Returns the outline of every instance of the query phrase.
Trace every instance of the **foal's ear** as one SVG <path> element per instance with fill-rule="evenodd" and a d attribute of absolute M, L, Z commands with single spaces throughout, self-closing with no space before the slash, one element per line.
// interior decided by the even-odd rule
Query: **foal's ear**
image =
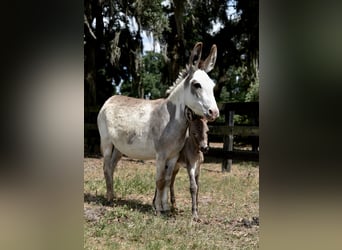
<path fill-rule="evenodd" d="M 201 65 L 201 69 L 208 73 L 209 72 L 214 68 L 217 56 L 217 48 L 215 44 L 214 44 L 211 49 L 209 55 Z"/>
<path fill-rule="evenodd" d="M 202 42 L 197 42 L 194 47 L 192 51 L 191 52 L 190 60 L 189 61 L 189 65 L 193 65 L 197 70 L 200 61 L 202 50 L 203 45 Z"/>
<path fill-rule="evenodd" d="M 193 113 L 191 109 L 187 108 L 186 107 L 185 114 L 186 118 L 190 123 L 194 118 L 193 117 Z"/>

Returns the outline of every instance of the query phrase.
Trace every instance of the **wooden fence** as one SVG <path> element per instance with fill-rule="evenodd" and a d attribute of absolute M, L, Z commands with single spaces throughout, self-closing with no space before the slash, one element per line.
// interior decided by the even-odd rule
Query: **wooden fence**
<path fill-rule="evenodd" d="M 85 107 L 84 110 L 84 155 L 100 155 L 100 137 L 97 126 L 97 116 L 99 111 L 101 107 L 99 106 L 93 106 L 91 107 Z"/>
<path fill-rule="evenodd" d="M 259 102 L 247 102 L 243 103 L 239 102 L 234 103 L 224 103 L 220 104 L 220 112 L 221 116 L 224 116 L 224 121 L 211 123 L 208 124 L 209 128 L 209 143 L 214 142 L 223 142 L 223 148 L 211 147 L 207 156 L 218 158 L 222 158 L 222 171 L 230 171 L 233 159 L 237 160 L 254 161 L 259 161 Z M 245 120 L 245 124 L 234 124 L 234 118 L 236 115 L 240 115 L 241 120 Z M 239 149 L 238 144 L 250 145 L 250 150 L 246 150 Z"/>
<path fill-rule="evenodd" d="M 209 129 L 209 144 L 210 148 L 208 156 L 222 159 L 222 171 L 230 171 L 232 163 L 232 160 L 259 161 L 259 102 L 248 102 L 246 103 L 223 103 L 219 104 L 221 117 L 218 122 L 208 123 Z M 89 108 L 85 108 L 84 143 L 84 147 L 85 155 L 100 155 L 100 141 L 96 121 L 97 115 L 100 107 L 91 107 Z M 237 114 L 248 120 L 248 124 L 234 124 L 234 118 Z M 251 149 L 249 150 L 242 150 L 240 145 L 249 145 Z M 221 147 L 210 147 L 214 142 L 218 142 Z"/>

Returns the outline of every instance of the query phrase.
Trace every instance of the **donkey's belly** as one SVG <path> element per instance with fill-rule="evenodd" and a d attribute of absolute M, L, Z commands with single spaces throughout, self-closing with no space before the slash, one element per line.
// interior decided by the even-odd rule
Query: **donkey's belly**
<path fill-rule="evenodd" d="M 131 158 L 144 160 L 155 159 L 156 155 L 156 154 L 155 150 L 150 147 L 140 146 L 142 145 L 135 145 L 121 144 L 115 147 L 123 154 Z"/>
<path fill-rule="evenodd" d="M 116 148 L 123 154 L 131 158 L 139 159 L 143 160 L 154 159 L 156 156 L 156 152 L 153 141 L 148 139 L 143 136 L 131 135 L 127 135 L 129 136 L 120 137 L 113 140 L 113 143 Z"/>

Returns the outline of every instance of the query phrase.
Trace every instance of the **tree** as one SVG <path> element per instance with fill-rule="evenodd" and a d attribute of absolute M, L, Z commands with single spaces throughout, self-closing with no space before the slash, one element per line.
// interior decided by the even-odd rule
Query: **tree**
<path fill-rule="evenodd" d="M 143 47 L 141 34 L 143 29 L 152 34 L 155 38 L 159 39 L 163 31 L 168 28 L 168 21 L 163 12 L 161 1 L 157 0 L 139 1 L 130 0 L 126 1 L 112 0 L 85 0 L 85 34 L 84 38 L 85 44 L 85 92 L 88 105 L 102 104 L 114 91 L 113 84 L 117 86 L 123 82 L 130 85 L 129 95 L 137 97 L 143 97 L 143 90 L 141 84 L 142 58 Z"/>
<path fill-rule="evenodd" d="M 129 0 L 125 1 L 117 0 L 84 0 L 84 77 L 85 123 L 96 124 L 96 113 L 94 113 L 115 91 L 115 87 L 122 86 L 125 94 L 136 97 L 143 97 L 144 93 L 141 76 L 142 70 L 142 55 L 143 47 L 141 34 L 142 30 L 149 32 L 158 40 L 163 31 L 168 28 L 168 21 L 163 12 L 163 8 L 160 0 Z M 99 144 L 98 135 L 86 127 L 85 130 L 85 141 L 86 151 L 91 152 L 97 151 L 95 145 Z"/>
<path fill-rule="evenodd" d="M 189 53 L 196 42 L 201 40 L 204 44 L 202 55 L 207 55 L 213 43 L 218 47 L 216 66 L 209 74 L 217 82 L 214 92 L 217 101 L 247 101 L 258 100 L 258 89 L 259 85 L 258 72 L 259 65 L 258 60 L 259 53 L 258 34 L 258 0 L 195 0 L 187 1 L 175 0 L 171 1 L 155 0 L 84 0 L 84 59 L 85 121 L 95 123 L 94 116 L 90 111 L 92 106 L 99 107 L 116 91 L 116 87 L 121 86 L 121 94 L 143 98 L 147 96 L 154 99 L 165 96 L 165 91 L 176 79 L 180 70 L 185 66 L 189 57 Z M 143 54 L 142 32 L 146 32 L 150 36 L 154 38 L 155 43 L 160 43 L 161 53 L 149 52 Z"/>
<path fill-rule="evenodd" d="M 168 86 L 167 84 L 163 84 L 162 80 L 161 82 L 162 76 L 161 70 L 163 67 L 163 63 L 162 56 L 160 53 L 156 53 L 151 51 L 146 53 L 147 54 L 143 56 L 143 62 L 142 81 L 142 85 L 144 89 L 145 93 L 145 98 L 157 99 L 158 98 L 164 97 L 164 95 Z"/>
<path fill-rule="evenodd" d="M 215 69 L 210 75 L 217 80 L 215 91 L 215 96 L 218 101 L 223 100 L 221 96 L 222 89 L 229 91 L 229 94 L 224 93 L 224 98 L 230 97 L 229 101 L 245 101 L 247 93 L 249 89 L 257 90 L 258 74 L 258 1 L 254 0 L 239 0 L 233 1 L 205 0 L 201 1 L 173 1 L 168 8 L 166 8 L 169 18 L 170 29 L 164 32 L 164 38 L 167 43 L 167 49 L 164 56 L 167 70 L 163 74 L 163 79 L 170 85 L 177 77 L 180 67 L 184 66 L 188 57 L 188 52 L 196 41 L 205 41 L 203 54 L 208 53 L 211 45 L 214 43 L 218 46 L 218 55 Z M 233 15 L 229 16 L 227 11 L 229 7 L 237 10 Z M 215 24 L 221 27 L 216 33 L 212 31 Z M 240 80 L 236 82 L 237 74 Z"/>
<path fill-rule="evenodd" d="M 246 94 L 252 85 L 257 86 L 258 78 L 258 0 L 231 0 L 227 1 L 213 0 L 203 0 L 183 1 L 177 0 L 163 3 L 159 0 L 130 0 L 126 1 L 112 0 L 85 0 L 85 7 L 85 34 L 85 84 L 88 95 L 87 102 L 101 103 L 115 91 L 112 84 L 117 85 L 122 83 L 130 96 L 144 97 L 144 88 L 141 83 L 147 84 L 147 79 L 142 79 L 143 63 L 142 53 L 143 47 L 141 34 L 143 30 L 155 38 L 154 40 L 161 43 L 163 59 L 161 81 L 170 86 L 177 77 L 180 70 L 186 64 L 189 52 L 196 41 L 205 41 L 203 54 L 207 53 L 213 43 L 217 44 L 219 52 L 215 69 L 211 74 L 217 81 L 215 92 L 216 97 L 219 101 L 223 87 L 229 91 L 233 90 L 235 82 L 232 78 L 240 71 L 241 95 Z M 235 8 L 236 12 L 233 17 L 227 12 L 228 8 Z M 218 31 L 213 32 L 214 24 L 221 26 Z"/>

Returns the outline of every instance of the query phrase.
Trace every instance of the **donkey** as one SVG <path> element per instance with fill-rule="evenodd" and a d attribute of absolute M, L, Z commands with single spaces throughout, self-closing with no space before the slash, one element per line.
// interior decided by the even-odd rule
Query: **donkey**
<path fill-rule="evenodd" d="M 209 130 L 207 124 L 207 120 L 201 117 L 194 115 L 190 110 L 186 112 L 187 114 L 187 118 L 189 122 L 189 134 L 186 139 L 183 149 L 181 151 L 171 179 L 171 183 L 170 192 L 172 208 L 175 210 L 176 208 L 176 204 L 174 190 L 174 184 L 175 178 L 179 170 L 181 164 L 186 167 L 188 173 L 190 184 L 190 192 L 192 200 L 192 216 L 195 221 L 199 221 L 198 214 L 198 199 L 199 185 L 200 165 L 204 160 L 203 152 L 204 154 L 209 150 L 208 141 L 208 136 L 207 134 Z"/>
<path fill-rule="evenodd" d="M 116 166 L 123 154 L 131 158 L 144 160 L 151 159 L 156 159 L 156 196 L 153 203 L 158 216 L 163 211 L 169 211 L 168 198 L 173 170 L 185 141 L 186 132 L 188 127 L 187 120 L 184 114 L 186 106 L 198 115 L 206 117 L 209 121 L 213 121 L 219 116 L 219 112 L 213 91 L 215 84 L 207 75 L 214 67 L 217 55 L 217 47 L 213 45 L 209 55 L 199 67 L 202 50 L 202 42 L 197 42 L 191 52 L 188 65 L 179 75 L 171 90 L 168 97 L 155 100 L 140 99 L 117 95 L 110 97 L 104 104 L 100 110 L 97 119 L 98 127 L 101 140 L 101 150 L 104 157 L 103 168 L 107 191 L 106 197 L 109 203 L 114 199 L 113 188 L 113 175 Z"/>

